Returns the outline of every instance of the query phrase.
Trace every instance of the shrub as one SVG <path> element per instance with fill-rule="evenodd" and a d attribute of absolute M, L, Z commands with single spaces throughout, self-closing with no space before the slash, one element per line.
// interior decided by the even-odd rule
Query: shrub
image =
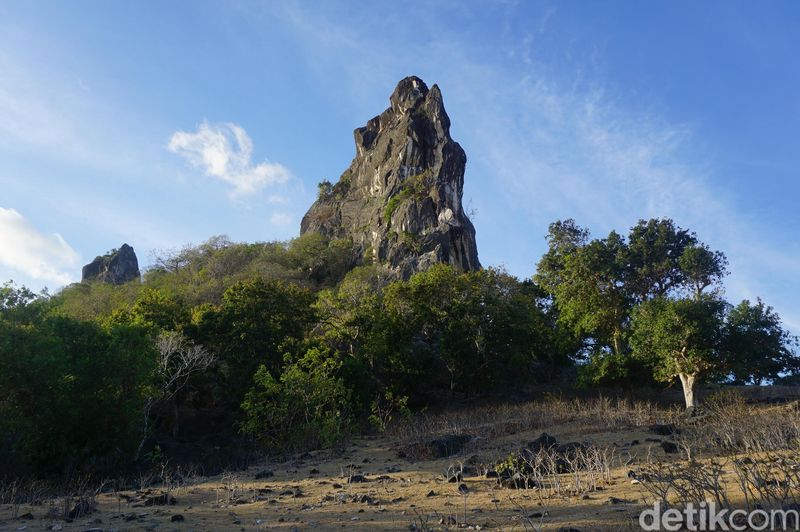
<path fill-rule="evenodd" d="M 293 451 L 332 446 L 347 436 L 351 427 L 351 407 L 350 392 L 336 373 L 342 366 L 326 349 L 310 348 L 299 361 L 286 367 L 279 379 L 274 378 L 267 368 L 262 365 L 254 376 L 255 385 L 246 395 L 242 405 L 246 418 L 242 426 L 242 432 L 253 437 L 271 450 L 280 452 Z"/>

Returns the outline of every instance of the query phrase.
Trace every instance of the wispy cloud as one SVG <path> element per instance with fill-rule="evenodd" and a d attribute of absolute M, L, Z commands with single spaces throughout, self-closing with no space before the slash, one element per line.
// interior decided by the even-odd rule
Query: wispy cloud
<path fill-rule="evenodd" d="M 194 133 L 179 131 L 173 134 L 168 144 L 168 150 L 182 156 L 192 165 L 203 170 L 206 175 L 222 180 L 232 186 L 232 196 L 237 197 L 252 194 L 271 185 L 285 184 L 290 178 L 290 171 L 281 164 L 266 161 L 258 164 L 252 162 L 253 142 L 243 128 L 233 123 L 213 124 L 203 122 Z"/>
<path fill-rule="evenodd" d="M 80 261 L 79 255 L 58 233 L 44 234 L 31 224 L 16 209 L 0 207 L 0 264 L 27 277 L 41 281 L 64 285 L 74 280 L 70 272 L 75 270 Z"/>
<path fill-rule="evenodd" d="M 673 217 L 679 225 L 695 230 L 701 239 L 728 254 L 733 272 L 727 283 L 729 298 L 764 296 L 799 333 L 800 315 L 792 315 L 794 291 L 779 288 L 791 286 L 800 262 L 799 251 L 766 237 L 771 229 L 743 212 L 747 200 L 726 185 L 715 164 L 713 141 L 699 138 L 697 125 L 673 121 L 658 97 L 617 86 L 597 63 L 603 51 L 590 47 L 564 48 L 564 40 L 547 33 L 556 13 L 547 9 L 527 37 L 519 41 L 520 28 L 500 34 L 491 55 L 446 24 L 438 24 L 436 9 L 427 19 L 431 27 L 414 26 L 412 39 L 401 26 L 389 33 L 373 30 L 392 18 L 392 7 L 375 19 L 352 24 L 334 14 L 305 10 L 295 5 L 281 20 L 295 29 L 312 65 L 322 63 L 341 75 L 337 79 L 352 95 L 390 89 L 393 82 L 410 72 L 441 84 L 453 123 L 453 134 L 469 154 L 465 201 L 472 195 L 477 212 L 478 243 L 485 264 L 505 263 L 515 274 L 529 276 L 545 248 L 544 236 L 549 222 L 571 216 L 600 236 L 613 228 L 623 232 L 640 218 Z M 514 3 L 495 5 L 510 26 L 522 23 Z M 459 8 L 458 16 L 469 17 L 469 8 Z"/>

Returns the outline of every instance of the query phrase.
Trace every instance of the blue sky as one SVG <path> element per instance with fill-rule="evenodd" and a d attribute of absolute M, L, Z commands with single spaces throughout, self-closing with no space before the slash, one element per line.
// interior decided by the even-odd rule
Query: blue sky
<path fill-rule="evenodd" d="M 5 0 L 0 11 L 0 278 L 52 289 L 79 278 L 82 264 L 125 241 L 134 246 L 143 266 L 150 262 L 152 250 L 175 248 L 223 233 L 238 241 L 286 239 L 298 234 L 300 218 L 314 198 L 317 181 L 338 178 L 355 154 L 351 131 L 385 108 L 396 81 L 412 73 L 440 86 L 453 124 L 452 133 L 468 154 L 465 201 L 473 210 L 481 261 L 529 277 L 545 247 L 544 235 L 551 220 L 572 217 L 598 235 L 628 228 L 640 218 L 668 216 L 729 256 L 732 273 L 726 284 L 728 299 L 764 297 L 796 332 L 800 332 L 799 244 L 800 142 L 800 2 L 373 2 L 50 2 Z"/>

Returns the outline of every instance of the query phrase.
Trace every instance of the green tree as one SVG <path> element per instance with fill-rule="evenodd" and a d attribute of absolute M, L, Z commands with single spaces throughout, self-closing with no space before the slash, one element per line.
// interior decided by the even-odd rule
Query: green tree
<path fill-rule="evenodd" d="M 729 311 L 724 330 L 723 351 L 729 363 L 729 374 L 733 381 L 737 383 L 758 385 L 775 380 L 788 375 L 797 373 L 800 368 L 794 349 L 797 345 L 797 339 L 784 329 L 780 318 L 773 308 L 766 305 L 759 299 L 754 305 L 746 299 Z"/>
<path fill-rule="evenodd" d="M 277 380 L 265 365 L 260 366 L 254 377 L 254 385 L 246 395 L 241 406 L 246 416 L 242 426 L 242 432 L 253 437 L 271 450 L 284 452 L 331 446 L 348 435 L 351 427 L 352 415 L 350 392 L 338 374 L 341 368 L 341 362 L 335 354 L 324 348 L 311 347 L 300 359 L 286 367 Z"/>
<path fill-rule="evenodd" d="M 631 358 L 629 342 L 632 311 L 637 305 L 655 298 L 680 296 L 693 291 L 695 297 L 700 297 L 705 289 L 717 283 L 726 272 L 724 254 L 710 251 L 694 234 L 678 227 L 669 219 L 640 220 L 625 239 L 613 230 L 606 238 L 589 240 L 589 233 L 570 220 L 551 224 L 548 239 L 548 250 L 538 265 L 535 279 L 552 297 L 559 325 L 569 330 L 582 342 L 589 361 L 582 369 L 583 376 L 594 383 L 609 383 L 640 382 L 652 370 L 635 358 Z"/>
<path fill-rule="evenodd" d="M 145 389 L 150 377 L 154 360 L 152 345 L 145 331 L 140 328 L 121 326 L 104 329 L 92 322 L 80 322 L 71 318 L 42 315 L 26 323 L 0 320 L 0 423 L 6 434 L 12 434 L 15 450 L 24 461 L 40 473 L 55 473 L 78 469 L 105 470 L 132 457 L 140 427 Z"/>
<path fill-rule="evenodd" d="M 701 377 L 724 368 L 725 362 L 720 353 L 720 349 L 725 303 L 713 297 L 703 296 L 698 299 L 672 299 L 661 297 L 647 301 L 638 306 L 633 313 L 631 341 L 634 356 L 648 362 L 655 370 L 655 377 L 664 382 L 670 382 L 677 377 L 682 385 L 686 407 L 690 408 L 696 406 L 695 387 Z"/>
<path fill-rule="evenodd" d="M 182 329 L 190 320 L 189 310 L 175 297 L 163 290 L 146 287 L 139 293 L 129 312 L 129 317 L 132 323 L 149 329 L 155 332 L 162 331 L 176 331 Z"/>
<path fill-rule="evenodd" d="M 445 390 L 452 396 L 456 391 L 469 394 L 496 390 L 512 384 L 522 384 L 537 376 L 545 375 L 561 362 L 551 334 L 549 319 L 538 305 L 539 294 L 532 283 L 523 283 L 503 272 L 491 269 L 461 274 L 448 265 L 437 265 L 424 272 L 418 273 L 408 281 L 392 283 L 385 291 L 385 306 L 394 330 L 406 331 L 405 341 L 396 343 L 403 347 L 405 373 L 414 377 L 415 390 Z"/>
<path fill-rule="evenodd" d="M 190 339 L 214 351 L 218 356 L 224 378 L 227 398 L 235 404 L 239 404 L 245 391 L 249 388 L 255 371 L 262 365 L 275 375 L 280 375 L 284 364 L 284 354 L 298 350 L 313 321 L 313 295 L 309 290 L 279 281 L 271 281 L 258 278 L 234 285 L 225 292 L 222 305 L 216 310 L 207 309 L 200 314 L 200 321 L 187 331 Z"/>

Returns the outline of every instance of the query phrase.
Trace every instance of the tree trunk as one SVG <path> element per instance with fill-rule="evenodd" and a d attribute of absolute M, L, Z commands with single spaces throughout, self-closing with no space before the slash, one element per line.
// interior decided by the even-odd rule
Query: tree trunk
<path fill-rule="evenodd" d="M 615 330 L 612 339 L 614 354 L 618 356 L 623 354 L 622 338 L 622 334 L 619 330 Z"/>
<path fill-rule="evenodd" d="M 678 375 L 682 384 L 686 407 L 688 409 L 696 406 L 695 393 L 695 387 L 697 375 L 695 374 L 686 374 L 682 373 Z"/>

